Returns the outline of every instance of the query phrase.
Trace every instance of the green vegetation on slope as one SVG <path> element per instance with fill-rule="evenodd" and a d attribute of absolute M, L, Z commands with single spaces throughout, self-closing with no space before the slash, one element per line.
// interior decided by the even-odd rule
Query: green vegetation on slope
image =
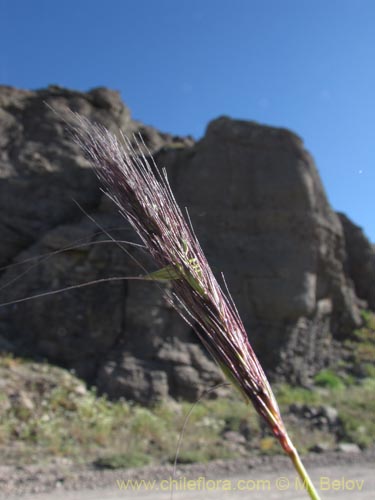
<path fill-rule="evenodd" d="M 187 414 L 191 408 L 191 403 L 167 401 L 152 408 L 146 408 L 124 401 L 111 402 L 105 396 L 97 396 L 95 391 L 87 389 L 81 381 L 68 371 L 46 364 L 23 360 L 5 354 L 0 357 L 0 445 L 4 463 L 27 463 L 47 461 L 54 457 L 67 457 L 75 462 L 93 462 L 102 467 L 131 467 L 155 463 L 173 462 L 179 437 Z M 316 375 L 314 389 L 294 388 L 284 384 L 275 387 L 275 391 L 289 430 L 298 448 L 305 452 L 322 442 L 334 448 L 340 441 L 356 443 L 363 448 L 373 445 L 375 436 L 375 403 L 373 396 L 375 385 L 374 361 L 375 357 L 375 315 L 364 312 L 365 325 L 346 343 L 353 374 L 343 371 L 325 370 Z M 184 463 L 224 458 L 236 458 L 256 453 L 280 453 L 279 445 L 259 420 L 253 408 L 238 398 L 234 390 L 231 397 L 204 401 L 196 404 L 185 429 L 178 460 Z M 336 424 L 330 426 L 315 417 L 325 406 L 337 409 Z"/>

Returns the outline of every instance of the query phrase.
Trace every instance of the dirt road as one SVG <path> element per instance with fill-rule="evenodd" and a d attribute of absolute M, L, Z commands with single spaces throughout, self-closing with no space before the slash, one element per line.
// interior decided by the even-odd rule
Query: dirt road
<path fill-rule="evenodd" d="M 204 476 L 188 477 L 180 475 L 173 484 L 174 486 L 173 500 L 215 500 L 219 497 L 228 500 L 240 500 L 245 499 L 260 500 L 264 499 L 279 500 L 307 500 L 307 496 L 300 483 L 290 469 L 280 469 L 275 472 L 265 472 L 263 468 L 254 468 L 245 474 L 239 475 L 225 475 L 211 479 Z M 346 464 L 319 466 L 313 466 L 310 471 L 322 499 L 361 500 L 373 500 L 375 496 L 375 462 Z M 5 497 L 11 500 L 15 499 L 32 500 L 117 500 L 122 498 L 138 500 L 171 500 L 171 480 L 167 479 L 153 480 L 147 477 L 147 485 L 140 479 L 130 481 L 119 473 L 112 486 L 103 489 L 68 491 L 56 491 L 49 493 Z"/>

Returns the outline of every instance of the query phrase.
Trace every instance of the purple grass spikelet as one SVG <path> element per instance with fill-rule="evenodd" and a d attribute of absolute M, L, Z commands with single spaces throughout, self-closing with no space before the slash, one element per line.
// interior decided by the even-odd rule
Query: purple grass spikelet
<path fill-rule="evenodd" d="M 145 279 L 171 282 L 175 306 L 180 315 L 193 327 L 201 341 L 229 379 L 238 388 L 245 398 L 253 403 L 254 407 L 271 429 L 303 479 L 311 498 L 319 498 L 286 431 L 277 402 L 264 372 L 249 342 L 246 331 L 231 297 L 225 294 L 214 276 L 191 225 L 187 222 L 173 196 L 165 171 L 159 172 L 151 156 L 151 161 L 143 154 L 136 152 L 129 139 L 124 137 L 120 140 L 100 125 L 92 123 L 74 113 L 73 135 L 91 162 L 106 194 L 114 201 L 119 211 L 132 226 L 153 258 L 159 270 L 145 276 Z"/>

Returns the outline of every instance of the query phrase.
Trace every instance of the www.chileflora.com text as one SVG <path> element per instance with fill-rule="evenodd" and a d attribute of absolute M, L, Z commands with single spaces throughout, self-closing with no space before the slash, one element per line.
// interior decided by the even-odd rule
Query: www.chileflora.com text
<path fill-rule="evenodd" d="M 258 479 L 254 478 L 250 479 L 208 479 L 203 476 L 194 479 L 185 477 L 161 479 L 162 480 L 126 479 L 116 479 L 116 486 L 119 490 L 126 491 L 199 491 L 276 491 L 283 491 L 292 490 L 299 491 L 304 489 L 304 485 L 299 477 L 293 477 L 281 476 L 270 479 L 264 478 Z M 337 477 L 320 476 L 315 481 L 316 487 L 321 491 L 362 491 L 365 485 L 365 480 L 353 478 L 343 476 Z"/>

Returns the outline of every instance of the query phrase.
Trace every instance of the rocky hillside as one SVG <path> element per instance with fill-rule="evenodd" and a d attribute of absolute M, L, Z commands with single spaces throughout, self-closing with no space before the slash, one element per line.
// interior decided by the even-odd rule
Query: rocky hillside
<path fill-rule="evenodd" d="M 173 189 L 180 204 L 188 207 L 197 234 L 215 271 L 224 273 L 256 351 L 270 374 L 307 385 L 314 374 L 337 361 L 343 343 L 361 323 L 360 308 L 375 308 L 375 251 L 361 230 L 345 216 L 336 214 L 330 206 L 314 163 L 299 137 L 289 131 L 221 117 L 208 124 L 205 136 L 199 141 L 164 134 L 134 120 L 116 92 L 101 88 L 82 93 L 55 87 L 32 92 L 0 86 L 0 265 L 4 267 L 0 276 L 1 303 L 97 279 L 140 274 L 129 255 L 110 241 L 106 230 L 116 239 L 132 241 L 135 236 L 102 195 L 89 165 L 66 131 L 67 107 L 103 124 L 117 134 L 119 129 L 126 135 L 140 133 L 160 166 L 166 166 Z M 221 375 L 192 332 L 168 306 L 159 287 L 147 283 L 119 281 L 104 283 L 0 308 L 0 349 L 51 362 L 70 369 L 111 397 L 124 397 L 145 403 L 170 396 L 195 400 L 203 389 L 221 380 Z M 147 257 L 131 248 L 130 253 L 152 270 Z"/>

